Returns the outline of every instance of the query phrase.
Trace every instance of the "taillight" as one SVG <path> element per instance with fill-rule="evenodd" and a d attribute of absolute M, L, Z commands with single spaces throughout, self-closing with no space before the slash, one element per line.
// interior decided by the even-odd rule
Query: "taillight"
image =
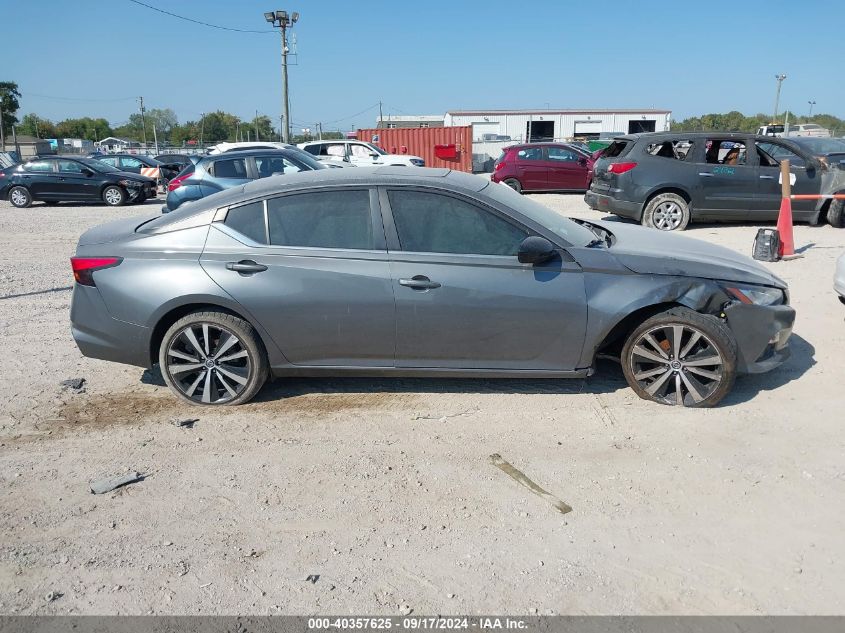
<path fill-rule="evenodd" d="M 93 275 L 95 271 L 118 266 L 124 259 L 120 257 L 71 257 L 71 263 L 75 279 L 80 285 L 95 286 Z"/>
<path fill-rule="evenodd" d="M 503 162 L 496 162 L 493 169 L 497 171 L 504 167 L 505 163 Z"/>
<path fill-rule="evenodd" d="M 168 191 L 173 191 L 181 186 L 183 182 L 191 176 L 194 172 L 190 172 L 180 176 L 178 176 L 169 182 L 168 187 Z"/>
<path fill-rule="evenodd" d="M 619 163 L 611 163 L 608 167 L 608 173 L 621 174 L 625 173 L 631 170 L 637 166 L 637 162 L 621 162 Z"/>

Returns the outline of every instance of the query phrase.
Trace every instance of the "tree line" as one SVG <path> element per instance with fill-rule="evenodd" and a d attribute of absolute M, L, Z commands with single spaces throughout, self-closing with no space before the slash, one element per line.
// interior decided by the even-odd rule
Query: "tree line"
<path fill-rule="evenodd" d="M 104 118 L 83 117 L 66 119 L 55 122 L 34 113 L 29 113 L 18 119 L 20 93 L 15 82 L 0 82 L 0 106 L 2 110 L 4 131 L 9 138 L 13 125 L 18 135 L 26 135 L 42 138 L 78 138 L 95 141 L 112 136 L 152 144 L 156 138 L 161 143 L 169 143 L 175 146 L 182 146 L 189 141 L 205 144 L 227 141 L 248 140 L 278 141 L 280 136 L 278 128 L 274 128 L 270 116 L 260 114 L 250 120 L 244 120 L 233 114 L 219 110 L 205 114 L 198 119 L 180 123 L 174 111 L 170 108 L 146 110 L 143 116 L 140 112 L 130 115 L 126 123 L 114 127 Z M 342 138 L 342 133 L 336 132 L 323 132 L 323 138 Z M 293 143 L 305 140 L 302 135 L 290 138 Z"/>
<path fill-rule="evenodd" d="M 679 121 L 672 120 L 672 131 L 737 131 L 754 133 L 759 127 L 772 123 L 772 116 L 760 113 L 750 116 L 746 116 L 737 111 L 732 111 L 723 114 L 715 113 L 692 117 Z M 821 113 L 810 116 L 802 116 L 788 111 L 788 120 L 790 124 L 815 123 L 831 131 L 834 136 L 842 136 L 845 132 L 845 121 L 833 115 Z M 778 123 L 783 123 L 787 113 L 783 113 L 778 116 Z"/>

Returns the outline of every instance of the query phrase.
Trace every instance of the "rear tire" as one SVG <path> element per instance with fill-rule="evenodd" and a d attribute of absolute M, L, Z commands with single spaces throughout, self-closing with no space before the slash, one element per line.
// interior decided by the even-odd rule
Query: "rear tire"
<path fill-rule="evenodd" d="M 503 183 L 513 189 L 518 193 L 522 194 L 522 188 L 521 184 L 518 180 L 511 178 L 503 180 Z"/>
<path fill-rule="evenodd" d="M 184 402 L 201 406 L 238 405 L 249 401 L 256 395 L 268 378 L 269 366 L 266 351 L 255 329 L 243 319 L 224 312 L 206 311 L 189 314 L 175 322 L 165 333 L 159 351 L 159 362 L 163 378 L 174 394 Z"/>
<path fill-rule="evenodd" d="M 672 193 L 664 193 L 657 195 L 650 200 L 644 209 L 641 222 L 643 226 L 664 231 L 684 231 L 690 220 L 690 213 L 689 204 L 680 195 Z"/>
<path fill-rule="evenodd" d="M 621 360 L 623 372 L 629 385 L 641 398 L 662 404 L 691 407 L 713 407 L 731 390 L 736 377 L 737 342 L 729 328 L 719 318 L 678 307 L 656 315 L 646 320 L 629 335 L 622 350 Z"/>
<path fill-rule="evenodd" d="M 21 208 L 27 208 L 31 206 L 33 200 L 29 190 L 22 186 L 14 186 L 9 192 L 9 200 L 14 207 Z"/>
<path fill-rule="evenodd" d="M 102 197 L 104 202 L 109 206 L 116 207 L 124 205 L 127 198 L 126 192 L 120 187 L 116 185 L 108 185 L 103 191 Z"/>
<path fill-rule="evenodd" d="M 830 225 L 836 228 L 845 228 L 845 200 L 832 200 L 827 212 L 827 220 Z"/>

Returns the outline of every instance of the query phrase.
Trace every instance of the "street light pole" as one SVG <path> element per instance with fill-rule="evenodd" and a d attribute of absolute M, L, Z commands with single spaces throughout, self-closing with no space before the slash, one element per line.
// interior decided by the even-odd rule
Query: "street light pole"
<path fill-rule="evenodd" d="M 808 118 L 810 118 L 812 117 L 812 113 L 813 107 L 816 103 L 814 100 L 810 100 L 808 101 L 809 107 L 809 113 Z"/>
<path fill-rule="evenodd" d="M 781 90 L 782 82 L 788 77 L 784 74 L 778 74 L 774 76 L 778 82 L 775 102 L 774 113 L 772 122 L 776 124 L 778 111 L 779 103 L 779 99 Z"/>
<path fill-rule="evenodd" d="M 143 102 L 143 96 L 138 97 L 139 103 L 140 112 L 142 119 L 143 139 L 144 143 L 144 147 L 146 148 L 147 142 L 145 120 L 145 110 Z"/>
<path fill-rule="evenodd" d="M 284 125 L 282 130 L 283 142 L 288 143 L 290 123 L 289 110 L 288 75 L 287 61 L 288 51 L 286 30 L 298 21 L 299 17 L 299 12 L 293 12 L 289 15 L 287 11 L 277 10 L 274 12 L 265 12 L 264 15 L 266 21 L 276 27 L 280 28 L 282 52 L 282 110 L 284 118 Z"/>

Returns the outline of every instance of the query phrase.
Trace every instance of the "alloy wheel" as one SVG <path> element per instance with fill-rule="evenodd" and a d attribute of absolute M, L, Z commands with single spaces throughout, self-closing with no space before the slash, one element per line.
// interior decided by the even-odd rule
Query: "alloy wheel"
<path fill-rule="evenodd" d="M 251 377 L 252 365 L 247 349 L 236 335 L 228 329 L 212 323 L 194 323 L 182 329 L 172 338 L 167 350 L 167 372 L 178 390 L 189 399 L 202 404 L 221 404 L 238 397 L 246 387 Z"/>
<path fill-rule="evenodd" d="M 106 190 L 105 194 L 105 198 L 106 202 L 110 205 L 116 205 L 120 203 L 122 198 L 122 193 L 117 188 L 111 187 Z"/>
<path fill-rule="evenodd" d="M 696 328 L 685 324 L 669 324 L 656 327 L 643 333 L 632 347 L 629 359 L 631 373 L 641 389 L 655 400 L 666 404 L 684 406 L 694 406 L 705 400 L 717 390 L 724 377 L 724 360 L 719 350 L 711 340 Z"/>
<path fill-rule="evenodd" d="M 653 214 L 653 225 L 660 230 L 675 230 L 681 223 L 683 219 L 683 212 L 677 203 L 671 201 L 667 201 L 658 205 Z"/>
<path fill-rule="evenodd" d="M 11 192 L 10 199 L 14 206 L 19 207 L 26 205 L 27 201 L 27 196 L 24 192 L 19 189 L 15 189 Z"/>

